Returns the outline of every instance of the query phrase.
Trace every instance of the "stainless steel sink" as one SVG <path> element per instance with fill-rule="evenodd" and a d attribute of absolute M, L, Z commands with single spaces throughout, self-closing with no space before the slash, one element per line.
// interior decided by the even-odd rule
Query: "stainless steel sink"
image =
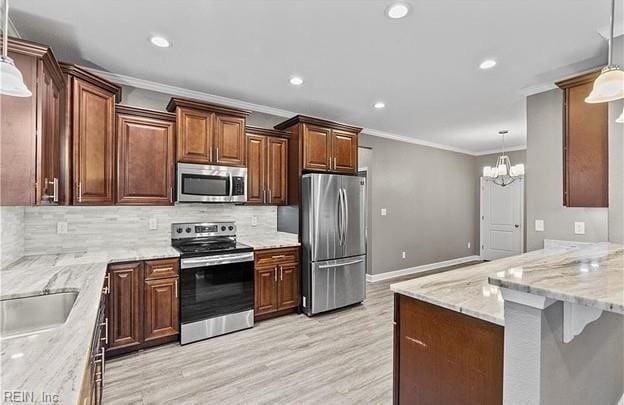
<path fill-rule="evenodd" d="M 77 292 L 63 292 L 57 293 L 10 299 L 0 300 L 0 337 L 2 339 L 32 334 L 62 325 L 68 317 L 79 293 Z"/>

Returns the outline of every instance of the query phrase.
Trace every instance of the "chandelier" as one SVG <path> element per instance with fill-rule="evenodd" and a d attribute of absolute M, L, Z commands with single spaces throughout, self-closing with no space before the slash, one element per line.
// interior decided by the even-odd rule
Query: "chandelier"
<path fill-rule="evenodd" d="M 524 164 L 517 164 L 512 166 L 510 159 L 505 153 L 505 135 L 509 133 L 506 129 L 498 132 L 502 137 L 502 153 L 498 158 L 494 167 L 486 166 L 483 169 L 483 177 L 487 180 L 491 181 L 500 186 L 504 187 L 523 177 L 525 173 L 525 169 Z"/>

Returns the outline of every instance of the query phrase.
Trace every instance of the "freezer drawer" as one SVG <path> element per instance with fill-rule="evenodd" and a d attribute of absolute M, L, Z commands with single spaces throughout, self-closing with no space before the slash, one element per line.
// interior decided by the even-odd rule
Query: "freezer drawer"
<path fill-rule="evenodd" d="M 311 284 L 310 293 L 310 301 L 304 311 L 310 315 L 339 308 L 364 301 L 366 294 L 365 263 L 365 255 L 342 259 L 311 263 L 311 269 L 310 280 Z"/>

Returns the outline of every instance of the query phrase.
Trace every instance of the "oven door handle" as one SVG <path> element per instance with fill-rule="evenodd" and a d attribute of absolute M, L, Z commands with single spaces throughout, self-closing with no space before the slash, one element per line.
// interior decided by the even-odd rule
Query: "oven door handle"
<path fill-rule="evenodd" d="M 234 254 L 220 255 L 211 257 L 189 258 L 181 260 L 181 268 L 183 269 L 209 266 L 213 266 L 232 263 L 246 262 L 254 260 L 254 255 L 252 251 L 248 253 Z"/>

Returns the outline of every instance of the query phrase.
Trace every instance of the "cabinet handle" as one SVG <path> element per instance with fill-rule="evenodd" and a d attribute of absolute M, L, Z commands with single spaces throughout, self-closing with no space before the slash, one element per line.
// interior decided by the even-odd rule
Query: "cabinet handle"
<path fill-rule="evenodd" d="M 106 296 L 107 295 L 110 293 L 110 273 L 107 273 L 105 278 L 106 284 L 103 289 L 103 292 Z"/>
<path fill-rule="evenodd" d="M 272 259 L 281 259 L 286 257 L 286 255 L 276 255 L 272 256 Z"/>
<path fill-rule="evenodd" d="M 270 188 L 268 191 L 268 203 L 271 204 L 272 202 L 272 192 Z"/>
<path fill-rule="evenodd" d="M 169 198 L 171 203 L 173 203 L 173 187 L 171 187 L 170 190 L 170 198 Z"/>
<path fill-rule="evenodd" d="M 277 281 L 277 267 L 275 267 L 274 272 L 274 281 Z"/>
<path fill-rule="evenodd" d="M 81 202 L 82 202 L 82 191 L 81 182 L 79 182 L 78 185 L 78 201 Z"/>
<path fill-rule="evenodd" d="M 44 194 L 43 198 L 51 199 L 53 203 L 54 202 L 56 203 L 58 202 L 58 198 L 59 184 L 58 178 L 53 178 L 53 180 L 49 182 L 48 177 L 44 179 L 45 190 L 47 191 L 48 186 L 51 185 L 53 186 L 53 193 L 52 195 L 46 194 L 48 193 Z"/>
<path fill-rule="evenodd" d="M 217 146 L 215 149 L 216 153 L 216 157 L 215 161 L 218 162 L 219 162 L 219 149 Z"/>
<path fill-rule="evenodd" d="M 283 279 L 283 269 L 281 265 L 279 266 L 280 272 L 280 281 L 284 280 Z"/>
<path fill-rule="evenodd" d="M 263 189 L 262 194 L 262 202 L 265 203 L 266 203 L 266 189 Z"/>
<path fill-rule="evenodd" d="M 101 364 L 101 373 L 103 374 L 105 367 L 105 348 L 102 347 L 100 350 L 100 354 L 99 352 L 96 356 L 99 356 L 99 359 L 94 361 L 95 364 Z"/>
<path fill-rule="evenodd" d="M 105 321 L 106 322 L 100 323 L 100 326 L 104 326 L 105 328 L 105 337 L 100 339 L 106 343 L 104 344 L 108 345 L 109 340 L 108 329 L 108 319 L 106 316 Z"/>
<path fill-rule="evenodd" d="M 178 281 L 176 278 L 175 283 L 175 287 L 174 285 L 175 293 L 175 297 L 178 298 Z"/>
<path fill-rule="evenodd" d="M 334 157 L 333 160 L 333 168 L 335 171 L 337 166 L 336 163 L 336 157 Z"/>

